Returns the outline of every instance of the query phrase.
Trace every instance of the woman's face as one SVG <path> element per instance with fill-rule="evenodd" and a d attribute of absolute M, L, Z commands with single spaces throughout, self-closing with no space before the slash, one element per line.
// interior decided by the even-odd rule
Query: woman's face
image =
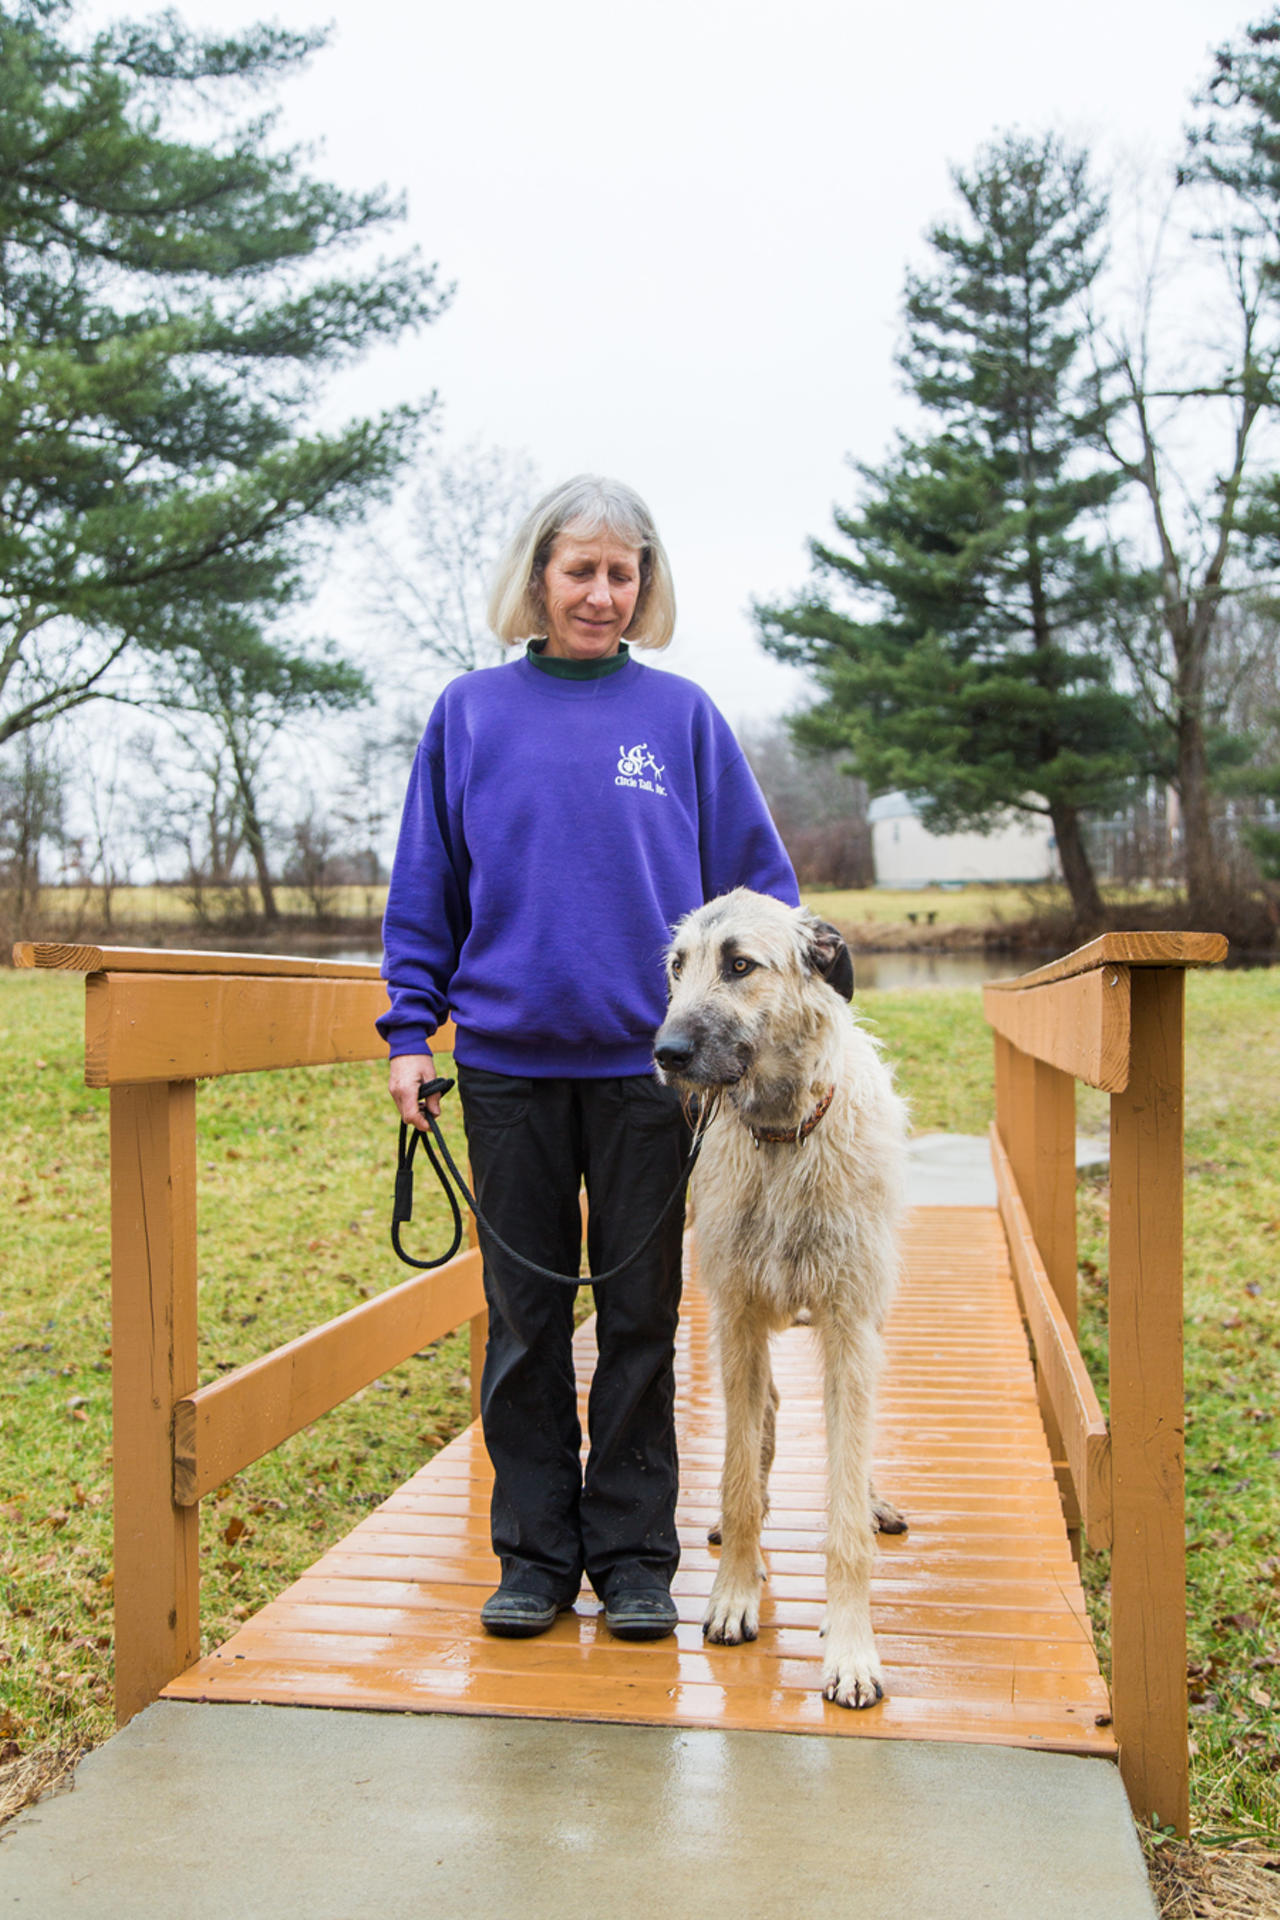
<path fill-rule="evenodd" d="M 592 535 L 575 534 L 570 528 L 558 535 L 545 569 L 543 588 L 547 621 L 546 656 L 589 661 L 615 655 L 620 641 L 633 616 L 641 585 L 639 550 L 624 544 L 607 531 Z"/>

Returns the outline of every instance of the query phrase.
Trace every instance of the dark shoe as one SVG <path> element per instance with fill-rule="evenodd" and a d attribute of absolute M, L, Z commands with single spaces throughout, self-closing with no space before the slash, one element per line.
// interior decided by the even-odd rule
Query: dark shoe
<path fill-rule="evenodd" d="M 674 1632 L 678 1623 L 677 1609 L 668 1592 L 657 1589 L 621 1590 L 605 1602 L 605 1624 L 616 1637 L 626 1640 L 641 1641 L 659 1639 Z"/>
<path fill-rule="evenodd" d="M 540 1635 L 553 1625 L 559 1613 L 572 1609 L 573 1600 L 557 1603 L 537 1594 L 505 1591 L 500 1587 L 482 1606 L 480 1620 L 485 1630 L 498 1637 L 524 1638 Z"/>

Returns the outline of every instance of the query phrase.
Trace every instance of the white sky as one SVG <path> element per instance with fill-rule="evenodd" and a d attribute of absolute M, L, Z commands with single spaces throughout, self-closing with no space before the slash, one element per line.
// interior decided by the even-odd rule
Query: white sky
<path fill-rule="evenodd" d="M 673 557 L 682 618 L 668 664 L 703 681 L 734 723 L 767 718 L 796 703 L 802 681 L 762 655 L 746 612 L 749 597 L 784 595 L 807 577 L 806 535 L 827 532 L 832 502 L 853 492 L 844 456 L 875 460 L 907 410 L 892 362 L 904 265 L 922 257 L 922 228 L 951 205 L 948 172 L 998 129 L 1045 129 L 1159 161 L 1172 153 L 1211 49 L 1263 9 L 1217 0 L 1078 0 L 1069 8 L 1029 7 L 1025 1 L 886 0 L 649 0 L 644 6 L 570 0 L 326 1 L 336 27 L 330 47 L 283 92 L 285 134 L 324 142 L 316 169 L 349 187 L 383 182 L 408 193 L 408 234 L 458 287 L 445 319 L 343 380 L 342 406 L 369 409 L 438 389 L 449 444 L 477 437 L 528 452 L 548 484 L 584 468 L 617 474 L 647 496 Z M 183 14 L 225 28 L 269 11 L 245 0 L 191 0 Z M 354 614 L 336 583 L 319 606 L 317 626 L 355 640 Z M 325 17 L 326 0 L 277 0 L 275 18 L 298 27 Z"/>

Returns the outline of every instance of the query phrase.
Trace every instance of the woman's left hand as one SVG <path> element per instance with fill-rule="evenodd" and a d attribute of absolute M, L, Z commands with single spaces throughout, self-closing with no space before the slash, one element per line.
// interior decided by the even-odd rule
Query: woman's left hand
<path fill-rule="evenodd" d="M 428 1131 L 427 1122 L 418 1108 L 419 1089 L 437 1077 L 433 1057 L 427 1053 L 421 1056 L 405 1055 L 390 1060 L 389 1085 L 390 1095 L 402 1120 L 424 1133 Z M 435 1093 L 427 1102 L 428 1109 L 436 1119 L 440 1116 L 441 1096 Z"/>

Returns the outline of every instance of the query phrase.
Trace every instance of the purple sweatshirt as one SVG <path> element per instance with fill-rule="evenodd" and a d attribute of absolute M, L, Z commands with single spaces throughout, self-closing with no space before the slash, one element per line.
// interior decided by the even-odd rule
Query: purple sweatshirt
<path fill-rule="evenodd" d="M 629 661 L 605 678 L 555 678 L 526 659 L 459 677 L 439 698 L 414 760 L 384 920 L 384 966 L 392 1008 L 377 1024 L 393 1056 L 422 1052 L 450 1008 L 457 1026 L 456 1059 L 469 1066 L 518 1076 L 596 1078 L 651 1072 L 651 1043 L 667 1003 L 663 958 L 674 922 L 704 901 L 741 884 L 797 905 L 797 882 L 757 784 L 726 722 L 703 691 L 688 680 Z"/>

